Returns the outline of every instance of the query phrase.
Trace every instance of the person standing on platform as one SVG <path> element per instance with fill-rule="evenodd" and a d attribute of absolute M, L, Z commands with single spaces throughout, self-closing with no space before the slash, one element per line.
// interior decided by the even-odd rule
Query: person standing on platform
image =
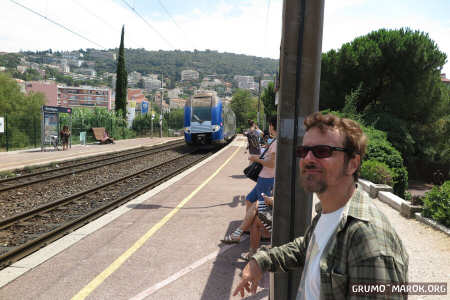
<path fill-rule="evenodd" d="M 361 159 L 365 154 L 367 142 L 359 124 L 349 119 L 342 118 L 329 114 L 314 113 L 306 118 L 304 122 L 306 129 L 302 146 L 297 147 L 296 154 L 300 159 L 301 184 L 306 191 L 317 194 L 320 201 L 319 211 L 304 235 L 289 243 L 269 249 L 263 247 L 253 257 L 243 270 L 241 280 L 233 294 L 244 296 L 245 290 L 254 294 L 264 271 L 287 271 L 303 267 L 303 272 L 296 299 L 343 299 L 369 297 L 373 299 L 406 299 L 408 295 L 400 294 L 381 295 L 377 294 L 363 294 L 357 295 L 353 294 L 355 285 L 371 285 L 408 283 L 408 255 L 399 237 L 386 217 L 363 192 L 357 189 L 357 182 Z M 284 199 L 276 199 L 279 204 Z"/>
<path fill-rule="evenodd" d="M 257 213 L 258 209 L 264 209 L 266 206 L 262 194 L 271 195 L 274 183 L 275 169 L 275 161 L 277 145 L 277 141 L 273 140 L 263 158 L 261 160 L 259 154 L 249 155 L 248 159 L 252 162 L 259 162 L 263 167 L 258 177 L 256 184 L 246 198 L 246 215 L 240 226 L 232 233 L 226 236 L 221 241 L 225 243 L 239 243 L 241 235 L 244 231 L 248 230 L 254 219 Z M 277 117 L 272 117 L 269 122 L 269 130 L 275 138 L 277 134 Z"/>
<path fill-rule="evenodd" d="M 62 131 L 61 129 L 60 136 L 62 145 L 62 149 L 63 151 L 68 149 L 68 146 L 70 135 L 71 134 L 69 129 L 67 125 L 64 125 Z"/>

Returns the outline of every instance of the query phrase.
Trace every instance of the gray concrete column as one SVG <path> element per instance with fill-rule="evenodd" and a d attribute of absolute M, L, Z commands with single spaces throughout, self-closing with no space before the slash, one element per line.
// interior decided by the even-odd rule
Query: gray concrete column
<path fill-rule="evenodd" d="M 283 7 L 283 22 L 280 61 L 280 101 L 278 105 L 278 143 L 276 163 L 275 197 L 272 242 L 273 247 L 293 240 L 295 237 L 303 235 L 311 221 L 312 201 L 312 194 L 305 192 L 300 185 L 298 161 L 295 156 L 295 149 L 297 145 L 301 145 L 305 133 L 303 123 L 305 117 L 311 113 L 318 110 L 319 99 L 320 67 L 324 6 L 324 0 L 285 0 Z M 301 269 L 297 272 L 279 273 L 271 275 L 270 299 L 295 299 L 301 275 Z"/>

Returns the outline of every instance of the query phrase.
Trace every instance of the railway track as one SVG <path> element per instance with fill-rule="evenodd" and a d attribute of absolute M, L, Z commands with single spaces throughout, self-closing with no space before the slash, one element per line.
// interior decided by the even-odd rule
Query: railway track
<path fill-rule="evenodd" d="M 182 140 L 177 142 L 165 144 L 137 150 L 129 150 L 109 155 L 103 155 L 99 157 L 66 162 L 61 164 L 56 168 L 48 169 L 27 174 L 15 177 L 8 178 L 0 180 L 0 192 L 15 189 L 29 185 L 61 177 L 75 174 L 110 165 L 143 157 L 179 147 L 185 144 Z"/>
<path fill-rule="evenodd" d="M 180 156 L 139 171 L 88 189 L 5 219 L 0 220 L 0 270 L 5 267 L 72 231 L 86 224 L 102 215 L 165 181 L 209 156 L 213 152 L 195 149 Z"/>

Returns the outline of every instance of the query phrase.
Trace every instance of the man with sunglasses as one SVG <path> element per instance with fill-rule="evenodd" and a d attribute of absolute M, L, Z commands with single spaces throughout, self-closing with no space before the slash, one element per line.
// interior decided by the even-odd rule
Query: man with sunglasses
<path fill-rule="evenodd" d="M 303 272 L 296 299 L 358 299 L 362 298 L 379 299 L 407 299 L 407 294 L 389 294 L 389 289 L 381 292 L 380 283 L 384 288 L 397 284 L 407 282 L 408 256 L 399 237 L 385 216 L 380 212 L 367 195 L 357 188 L 357 182 L 361 159 L 365 155 L 367 140 L 359 125 L 354 121 L 329 114 L 314 113 L 306 118 L 304 122 L 306 132 L 303 139 L 303 145 L 296 149 L 296 154 L 300 159 L 301 184 L 307 192 L 316 193 L 320 201 L 319 211 L 304 235 L 287 244 L 270 249 L 264 248 L 257 252 L 243 270 L 242 278 L 234 293 L 244 295 L 244 290 L 255 293 L 263 271 L 288 271 L 303 267 Z M 367 287 L 380 292 L 367 294 Z"/>

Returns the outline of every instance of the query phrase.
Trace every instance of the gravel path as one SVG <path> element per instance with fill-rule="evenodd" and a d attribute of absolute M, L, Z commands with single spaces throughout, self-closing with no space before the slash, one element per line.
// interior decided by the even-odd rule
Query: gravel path
<path fill-rule="evenodd" d="M 407 219 L 401 216 L 399 212 L 379 200 L 375 200 L 376 206 L 386 215 L 401 238 L 406 248 L 409 255 L 409 282 L 447 282 L 447 288 L 450 289 L 450 238 L 445 234 L 419 222 L 414 219 Z M 407 299 L 450 299 L 450 294 L 443 296 L 430 296 L 412 295 Z"/>

